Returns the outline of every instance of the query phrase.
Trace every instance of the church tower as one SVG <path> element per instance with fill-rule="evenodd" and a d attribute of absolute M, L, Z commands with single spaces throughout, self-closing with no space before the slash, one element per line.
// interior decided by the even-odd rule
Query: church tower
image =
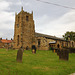
<path fill-rule="evenodd" d="M 17 14 L 16 12 L 15 17 L 15 24 L 14 28 L 15 26 L 14 31 L 14 48 L 18 49 L 19 48 L 22 46 L 22 47 L 26 49 L 26 47 L 31 48 L 33 42 L 35 38 L 35 27 L 33 17 L 33 12 L 31 13 L 26 12 L 23 10 L 23 6 L 21 9 L 21 12 Z"/>

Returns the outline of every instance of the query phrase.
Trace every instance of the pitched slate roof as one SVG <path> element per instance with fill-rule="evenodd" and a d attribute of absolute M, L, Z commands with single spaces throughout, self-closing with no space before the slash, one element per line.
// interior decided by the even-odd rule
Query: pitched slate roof
<path fill-rule="evenodd" d="M 44 37 L 50 39 L 56 40 L 67 41 L 62 38 L 59 38 L 55 36 L 48 35 L 39 33 L 35 33 L 35 36 L 38 37 Z"/>

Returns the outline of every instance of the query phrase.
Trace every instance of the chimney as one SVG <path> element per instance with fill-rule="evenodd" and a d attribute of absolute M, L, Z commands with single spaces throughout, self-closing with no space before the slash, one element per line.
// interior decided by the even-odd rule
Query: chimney
<path fill-rule="evenodd" d="M 12 37 L 11 40 L 13 40 Z"/>
<path fill-rule="evenodd" d="M 8 40 L 7 37 L 6 40 Z"/>
<path fill-rule="evenodd" d="M 2 40 L 2 36 L 0 39 L 1 40 Z"/>

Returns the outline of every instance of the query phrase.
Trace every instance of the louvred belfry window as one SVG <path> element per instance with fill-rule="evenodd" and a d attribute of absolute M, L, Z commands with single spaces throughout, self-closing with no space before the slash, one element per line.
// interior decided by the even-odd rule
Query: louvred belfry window
<path fill-rule="evenodd" d="M 27 15 L 26 17 L 26 21 L 29 21 L 29 17 Z"/>

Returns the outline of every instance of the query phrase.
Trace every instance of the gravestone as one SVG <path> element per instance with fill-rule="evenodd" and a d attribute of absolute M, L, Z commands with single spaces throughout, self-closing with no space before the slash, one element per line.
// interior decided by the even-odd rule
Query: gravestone
<path fill-rule="evenodd" d="M 65 59 L 63 57 L 63 50 L 61 50 L 59 54 L 59 59 L 61 60 Z"/>
<path fill-rule="evenodd" d="M 69 48 L 70 53 L 75 53 L 75 48 Z"/>
<path fill-rule="evenodd" d="M 61 50 L 59 56 L 59 60 L 67 60 L 67 62 L 69 58 L 69 54 L 68 50 Z"/>
<path fill-rule="evenodd" d="M 64 50 L 64 53 L 63 54 L 64 60 L 68 60 L 69 58 L 69 54 L 68 50 Z"/>
<path fill-rule="evenodd" d="M 60 52 L 59 48 L 57 51 L 57 55 L 59 56 Z"/>
<path fill-rule="evenodd" d="M 17 55 L 17 59 L 16 59 L 18 63 L 19 61 L 21 64 L 22 61 L 23 51 L 22 47 L 18 50 Z"/>

